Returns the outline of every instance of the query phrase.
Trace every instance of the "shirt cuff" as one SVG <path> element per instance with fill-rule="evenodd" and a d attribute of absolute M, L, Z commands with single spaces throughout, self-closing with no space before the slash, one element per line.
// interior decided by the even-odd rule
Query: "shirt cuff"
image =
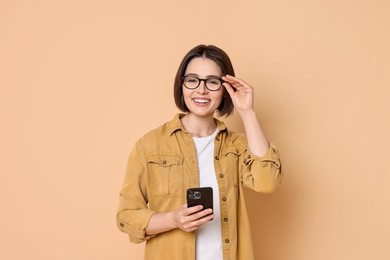
<path fill-rule="evenodd" d="M 253 162 L 254 161 L 258 161 L 266 164 L 270 162 L 273 163 L 276 168 L 281 168 L 281 166 L 280 157 L 276 147 L 273 143 L 270 143 L 270 146 L 262 157 L 255 155 L 249 151 L 249 148 L 246 152 L 243 161 L 242 161 L 245 166 L 250 166 Z"/>
<path fill-rule="evenodd" d="M 156 235 L 148 236 L 145 231 L 151 217 L 155 212 L 151 210 L 147 209 L 137 210 L 136 216 L 132 215 L 132 221 L 127 221 L 125 210 L 117 214 L 117 224 L 119 229 L 123 232 L 128 234 L 131 242 L 136 243 L 140 243 L 145 241 L 155 236 Z"/>

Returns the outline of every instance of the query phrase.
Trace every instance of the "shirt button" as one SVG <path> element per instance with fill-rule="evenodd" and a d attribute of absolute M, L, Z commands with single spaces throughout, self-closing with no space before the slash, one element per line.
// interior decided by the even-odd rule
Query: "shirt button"
<path fill-rule="evenodd" d="M 225 196 L 224 198 L 223 196 L 222 201 L 226 201 L 227 200 Z"/>
<path fill-rule="evenodd" d="M 163 160 L 163 164 L 166 164 L 168 162 L 165 160 Z"/>
<path fill-rule="evenodd" d="M 251 155 L 247 155 L 247 158 L 250 159 L 251 157 Z"/>
<path fill-rule="evenodd" d="M 225 239 L 225 243 L 229 243 L 230 242 L 229 239 Z"/>
<path fill-rule="evenodd" d="M 218 155 L 214 157 L 216 158 L 214 159 L 219 160 L 219 156 Z"/>
<path fill-rule="evenodd" d="M 219 175 L 220 178 L 223 178 L 224 176 L 221 172 Z"/>
<path fill-rule="evenodd" d="M 228 222 L 228 218 L 224 218 L 224 221 L 227 222 Z"/>
<path fill-rule="evenodd" d="M 120 227 L 124 227 L 124 224 L 122 223 L 120 223 Z"/>
<path fill-rule="evenodd" d="M 217 139 L 215 140 L 220 141 L 220 138 L 218 137 L 215 138 Z"/>

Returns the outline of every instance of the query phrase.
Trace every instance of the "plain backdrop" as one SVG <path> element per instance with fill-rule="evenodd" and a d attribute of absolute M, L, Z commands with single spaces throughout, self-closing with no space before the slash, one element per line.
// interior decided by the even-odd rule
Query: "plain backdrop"
<path fill-rule="evenodd" d="M 383 0 L 243 0 L 183 1 L 81 0 L 53 1 L 1 0 L 0 9 L 0 259 L 10 260 L 33 259 L 79 260 L 142 259 L 144 244 L 130 244 L 127 237 L 116 228 L 115 217 L 120 189 L 128 157 L 135 141 L 146 132 L 171 119 L 178 111 L 174 104 L 172 90 L 174 76 L 181 60 L 188 50 L 201 43 L 218 45 L 230 55 L 238 76 L 251 84 L 255 90 L 255 109 L 269 139 L 277 145 L 282 156 L 284 175 L 282 186 L 273 194 L 265 195 L 247 191 L 247 198 L 256 256 L 260 260 L 345 260 L 390 259 L 390 176 L 389 161 L 390 105 L 389 1 Z M 234 130 L 243 131 L 240 118 L 236 114 L 224 120 Z"/>

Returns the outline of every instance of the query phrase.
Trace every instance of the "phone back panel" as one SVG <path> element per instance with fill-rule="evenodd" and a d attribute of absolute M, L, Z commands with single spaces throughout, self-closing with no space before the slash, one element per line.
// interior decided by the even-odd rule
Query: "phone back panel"
<path fill-rule="evenodd" d="M 187 190 L 187 203 L 188 207 L 190 207 L 198 205 L 202 205 L 204 210 L 205 209 L 209 208 L 213 209 L 213 191 L 211 187 L 203 187 L 199 188 L 191 188 Z"/>

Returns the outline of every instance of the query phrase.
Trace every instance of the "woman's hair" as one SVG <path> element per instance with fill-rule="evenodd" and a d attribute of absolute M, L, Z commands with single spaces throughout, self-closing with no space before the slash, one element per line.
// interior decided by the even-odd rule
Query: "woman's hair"
<path fill-rule="evenodd" d="M 182 78 L 190 61 L 194 58 L 199 57 L 204 57 L 213 60 L 220 68 L 224 76 L 228 74 L 228 75 L 235 76 L 234 70 L 229 57 L 223 50 L 215 46 L 211 45 L 198 45 L 192 49 L 186 54 L 181 63 L 179 67 L 175 78 L 174 85 L 174 96 L 176 105 L 181 111 L 185 112 L 189 111 L 185 103 L 183 95 L 182 83 Z M 221 102 L 218 108 L 217 107 L 218 116 L 228 116 L 232 113 L 234 108 L 233 103 L 230 96 L 227 91 L 223 86 L 223 97 Z"/>

